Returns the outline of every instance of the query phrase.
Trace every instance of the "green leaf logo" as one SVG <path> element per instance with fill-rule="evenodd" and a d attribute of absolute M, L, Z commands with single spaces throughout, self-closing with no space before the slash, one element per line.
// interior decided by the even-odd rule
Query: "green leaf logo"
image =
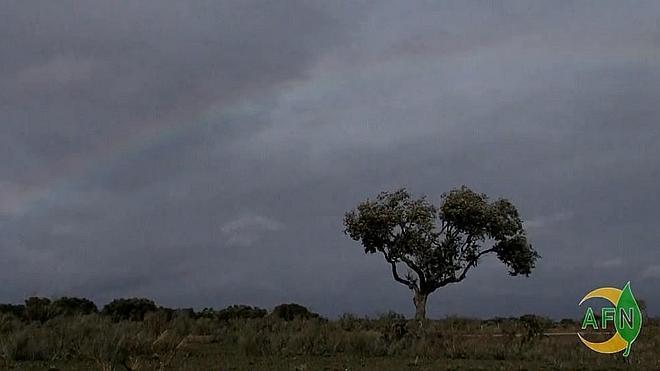
<path fill-rule="evenodd" d="M 616 329 L 619 334 L 627 343 L 625 351 L 623 354 L 624 358 L 628 356 L 630 352 L 632 343 L 634 342 L 639 334 L 641 328 L 642 320 L 641 312 L 630 288 L 630 282 L 628 282 L 622 291 L 616 307 L 615 323 Z"/>

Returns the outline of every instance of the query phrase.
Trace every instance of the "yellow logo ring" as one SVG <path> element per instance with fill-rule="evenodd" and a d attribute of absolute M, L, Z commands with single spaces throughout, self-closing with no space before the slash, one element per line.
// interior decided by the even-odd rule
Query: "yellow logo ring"
<path fill-rule="evenodd" d="M 627 343 L 620 335 L 617 331 L 611 338 L 603 342 L 591 342 L 583 338 L 578 332 L 578 336 L 585 345 L 596 352 L 605 353 L 616 353 L 626 349 Z M 585 301 L 592 298 L 602 298 L 607 300 L 615 306 L 617 305 L 622 292 L 623 291 L 617 288 L 606 287 L 604 288 L 599 288 L 592 291 L 583 297 L 579 304 L 580 305 Z"/>

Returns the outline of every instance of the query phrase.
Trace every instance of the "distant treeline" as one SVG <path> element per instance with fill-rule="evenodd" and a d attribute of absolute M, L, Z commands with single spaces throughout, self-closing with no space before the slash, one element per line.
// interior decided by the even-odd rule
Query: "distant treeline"
<path fill-rule="evenodd" d="M 70 297 L 63 297 L 53 300 L 43 297 L 31 297 L 26 299 L 24 304 L 0 304 L 0 314 L 9 314 L 27 322 L 39 322 L 43 323 L 53 318 L 62 317 L 95 314 L 110 318 L 115 321 L 143 321 L 148 313 L 157 313 L 167 320 L 171 320 L 180 317 L 194 319 L 206 318 L 222 321 L 228 321 L 236 319 L 254 319 L 268 316 L 289 321 L 296 319 L 323 319 L 320 315 L 299 304 L 293 303 L 282 304 L 275 307 L 270 311 L 260 307 L 245 305 L 231 305 L 223 309 L 205 308 L 197 312 L 192 308 L 169 308 L 157 305 L 154 301 L 146 298 L 122 298 L 113 300 L 100 309 L 94 302 L 86 298 Z M 520 317 L 497 317 L 480 321 L 487 325 L 498 325 L 506 321 L 540 322 L 546 325 L 572 325 L 577 322 L 573 319 L 567 318 L 556 321 L 536 315 L 524 315 Z M 389 312 L 379 316 L 401 320 L 405 319 L 403 315 L 393 312 Z M 344 314 L 341 318 L 359 319 L 351 314 Z"/>
<path fill-rule="evenodd" d="M 126 320 L 133 321 L 142 321 L 148 313 L 157 312 L 162 314 L 169 319 L 173 319 L 177 317 L 183 317 L 195 319 L 204 318 L 216 319 L 222 321 L 237 319 L 261 318 L 269 315 L 279 319 L 292 320 L 296 318 L 320 318 L 320 316 L 301 305 L 293 303 L 277 305 L 270 313 L 266 309 L 244 305 L 232 305 L 218 311 L 209 307 L 197 312 L 191 308 L 182 308 L 176 309 L 159 306 L 152 300 L 144 298 L 126 298 L 116 299 L 107 304 L 100 310 L 94 302 L 86 298 L 70 297 L 63 297 L 53 300 L 43 297 L 31 297 L 26 299 L 24 304 L 0 304 L 0 314 L 10 314 L 28 322 L 44 322 L 57 317 L 97 314 L 111 318 L 116 321 Z"/>

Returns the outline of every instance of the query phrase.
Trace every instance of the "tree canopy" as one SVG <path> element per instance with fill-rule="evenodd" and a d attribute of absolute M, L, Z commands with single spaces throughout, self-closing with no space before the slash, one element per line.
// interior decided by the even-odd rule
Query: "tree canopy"
<path fill-rule="evenodd" d="M 345 233 L 362 244 L 366 253 L 381 253 L 391 268 L 393 278 L 415 292 L 415 304 L 418 308 L 417 317 L 425 317 L 426 296 L 439 288 L 463 280 L 470 269 L 478 265 L 480 257 L 493 252 L 507 267 L 511 275 L 529 275 L 534 267 L 539 255 L 528 242 L 522 221 L 515 206 L 506 199 L 489 200 L 485 194 L 476 193 L 464 185 L 442 195 L 439 207 L 435 206 L 424 197 L 414 199 L 406 189 L 380 193 L 375 200 L 364 201 L 346 214 L 344 219 Z M 403 275 L 399 270 L 402 263 L 409 269 Z M 421 311 L 418 304 L 423 304 Z"/>

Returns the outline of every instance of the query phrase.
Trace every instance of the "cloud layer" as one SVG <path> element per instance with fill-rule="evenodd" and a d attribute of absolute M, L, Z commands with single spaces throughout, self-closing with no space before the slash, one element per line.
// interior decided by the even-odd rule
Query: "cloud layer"
<path fill-rule="evenodd" d="M 264 306 L 296 300 L 330 316 L 346 311 L 371 314 L 391 309 L 411 313 L 411 300 L 406 289 L 392 281 L 380 257 L 366 255 L 342 233 L 342 214 L 363 199 L 401 185 L 437 201 L 441 193 L 463 183 L 495 197 L 509 197 L 520 209 L 533 242 L 543 259 L 530 279 L 509 278 L 496 259 L 487 259 L 465 282 L 437 293 L 430 301 L 430 314 L 503 315 L 539 312 L 559 317 L 577 315 L 579 298 L 594 287 L 632 282 L 636 293 L 657 314 L 660 204 L 655 192 L 660 186 L 660 30 L 657 3 L 643 1 L 632 7 L 615 2 L 554 2 L 545 4 L 476 2 L 415 2 L 333 3 L 308 1 L 182 2 L 10 1 L 0 13 L 0 158 L 0 261 L 0 301 L 19 301 L 28 295 L 80 295 L 103 302 L 113 297 L 144 295 L 171 306 L 221 306 L 240 302 Z"/>

